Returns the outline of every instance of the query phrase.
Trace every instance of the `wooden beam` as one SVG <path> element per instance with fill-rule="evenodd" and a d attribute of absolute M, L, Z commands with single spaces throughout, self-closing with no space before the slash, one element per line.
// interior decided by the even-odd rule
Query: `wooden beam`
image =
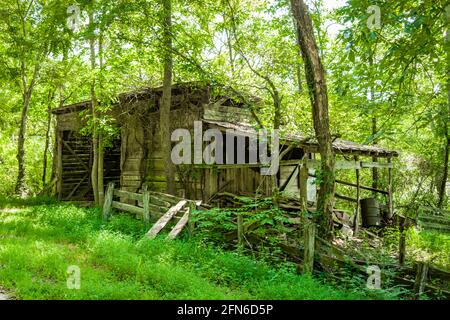
<path fill-rule="evenodd" d="M 360 207 L 360 173 L 359 169 L 357 169 L 355 170 L 356 174 L 356 205 L 354 221 L 354 234 L 355 236 L 358 232 L 358 222 Z M 356 160 L 357 160 L 356 156 L 355 159 Z"/>
<path fill-rule="evenodd" d="M 344 161 L 336 161 L 336 169 L 343 169 L 341 170 L 350 169 L 373 168 L 391 168 L 393 167 L 392 163 L 369 162 L 355 161 Z M 288 160 L 280 161 L 280 165 L 289 165 L 306 164 L 307 168 L 316 169 L 320 167 L 320 160 L 310 159 L 303 160 L 297 159 L 295 160 Z"/>
<path fill-rule="evenodd" d="M 106 220 L 108 219 L 110 212 L 113 200 L 114 184 L 113 182 L 110 182 L 107 187 L 107 191 L 105 195 L 105 198 L 103 208 L 103 219 Z"/>
<path fill-rule="evenodd" d="M 144 211 L 143 216 L 143 220 L 148 223 L 150 220 L 150 211 L 149 207 L 150 203 L 150 196 L 149 194 L 147 185 L 144 185 L 143 188 L 143 196 L 142 194 L 143 202 L 143 209 Z"/>
<path fill-rule="evenodd" d="M 144 212 L 143 208 L 123 203 L 117 202 L 118 201 L 113 201 L 112 203 L 112 207 L 117 209 L 129 212 L 134 214 L 143 216 Z"/>
<path fill-rule="evenodd" d="M 429 266 L 429 264 L 424 262 L 418 262 L 417 265 L 415 282 L 414 283 L 414 291 L 416 295 L 416 299 L 420 299 L 420 295 L 422 295 L 424 291 L 427 281 Z"/>
<path fill-rule="evenodd" d="M 376 189 L 371 187 L 360 185 L 359 184 L 359 188 L 362 189 L 366 190 L 383 194 L 388 195 L 388 191 L 380 190 L 381 189 Z M 351 183 L 344 181 L 336 179 L 336 183 L 342 184 L 347 186 L 358 187 L 358 185 L 356 184 Z M 358 168 L 357 171 L 359 172 Z"/>
<path fill-rule="evenodd" d="M 335 197 L 337 198 L 351 202 L 355 202 L 356 204 L 357 200 L 358 199 L 356 199 L 342 195 L 341 195 L 337 193 L 335 193 Z"/>
<path fill-rule="evenodd" d="M 89 173 L 86 173 L 86 174 L 75 186 L 70 193 L 65 199 L 67 200 L 71 198 L 74 193 L 75 193 L 77 189 L 78 191 L 79 186 L 84 182 L 87 177 L 88 179 Z"/>
<path fill-rule="evenodd" d="M 185 213 L 172 230 L 171 230 L 166 239 L 171 240 L 173 240 L 182 230 L 187 223 L 188 223 L 189 219 L 190 212 L 190 208 L 188 208 Z"/>
<path fill-rule="evenodd" d="M 393 168 L 393 164 L 390 162 L 385 163 L 377 162 L 361 162 L 361 167 L 364 168 Z"/>
<path fill-rule="evenodd" d="M 62 200 L 62 186 L 63 182 L 62 175 L 62 157 L 63 141 L 63 137 L 62 130 L 57 129 L 57 167 L 56 174 L 58 179 L 57 182 L 56 190 L 57 192 L 58 200 Z"/>
<path fill-rule="evenodd" d="M 307 208 L 307 201 L 308 199 L 307 194 L 308 170 L 306 166 L 301 166 L 299 175 L 299 179 L 300 199 L 300 203 L 302 210 L 306 210 Z"/>
<path fill-rule="evenodd" d="M 121 198 L 125 198 L 138 201 L 143 201 L 143 194 L 141 194 L 130 192 L 124 190 L 120 190 L 116 189 L 115 191 L 114 189 L 114 196 L 120 197 Z"/>
<path fill-rule="evenodd" d="M 81 165 L 85 168 L 87 172 L 90 172 L 90 169 L 88 167 L 75 151 L 63 140 L 62 141 L 63 143 L 66 148 L 72 153 Z"/>
<path fill-rule="evenodd" d="M 159 232 L 172 218 L 174 216 L 185 206 L 187 202 L 186 200 L 181 200 L 183 201 L 180 201 L 174 206 L 169 209 L 166 214 L 163 215 L 153 226 L 146 235 L 151 239 L 156 237 L 156 236 Z"/>
<path fill-rule="evenodd" d="M 315 224 L 310 222 L 305 225 L 304 234 L 304 257 L 302 271 L 304 273 L 308 273 L 312 274 L 313 273 L 314 265 L 314 259 L 315 239 L 315 235 L 316 231 Z"/>
<path fill-rule="evenodd" d="M 390 219 L 392 218 L 394 213 L 393 198 L 393 170 L 394 169 L 390 168 L 388 170 L 388 219 Z M 390 158 L 388 158 L 388 162 L 391 163 L 392 159 Z"/>
<path fill-rule="evenodd" d="M 280 191 L 284 191 L 288 185 L 289 185 L 291 181 L 297 177 L 299 168 L 299 165 L 297 165 L 280 188 Z"/>

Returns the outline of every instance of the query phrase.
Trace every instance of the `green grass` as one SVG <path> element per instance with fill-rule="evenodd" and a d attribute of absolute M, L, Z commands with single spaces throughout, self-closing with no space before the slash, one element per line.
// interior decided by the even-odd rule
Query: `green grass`
<path fill-rule="evenodd" d="M 414 229 L 410 229 L 407 235 L 407 250 L 415 260 L 425 260 L 432 261 L 433 264 L 443 269 L 450 270 L 450 234 L 435 232 L 437 231 L 425 231 L 419 232 Z"/>
<path fill-rule="evenodd" d="M 162 239 L 149 240 L 142 238 L 148 227 L 141 222 L 125 215 L 114 215 L 110 222 L 104 223 L 99 210 L 82 208 L 69 204 L 56 203 L 50 200 L 42 204 L 35 200 L 31 204 L 17 200 L 13 201 L 2 199 L 0 203 L 0 285 L 19 299 L 363 299 L 367 297 L 361 293 L 346 292 L 326 285 L 311 277 L 300 275 L 289 269 L 278 269 L 234 252 L 226 252 L 192 240 L 166 241 Z M 77 265 L 81 271 L 81 289 L 67 289 L 67 267 Z"/>

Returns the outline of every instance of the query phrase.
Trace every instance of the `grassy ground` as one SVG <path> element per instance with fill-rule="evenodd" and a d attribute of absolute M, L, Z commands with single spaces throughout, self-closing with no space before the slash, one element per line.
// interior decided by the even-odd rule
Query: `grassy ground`
<path fill-rule="evenodd" d="M 234 252 L 224 252 L 192 240 L 166 241 L 162 239 L 150 240 L 142 238 L 148 227 L 138 220 L 122 215 L 116 215 L 106 224 L 100 219 L 100 210 L 80 208 L 73 205 L 49 202 L 45 204 L 6 200 L 0 200 L 0 285 L 19 299 L 364 299 L 369 297 L 362 293 L 343 291 L 327 286 L 308 276 L 301 276 L 289 269 L 277 269 Z M 73 264 L 81 269 L 81 288 L 77 290 L 67 288 L 67 268 Z"/>

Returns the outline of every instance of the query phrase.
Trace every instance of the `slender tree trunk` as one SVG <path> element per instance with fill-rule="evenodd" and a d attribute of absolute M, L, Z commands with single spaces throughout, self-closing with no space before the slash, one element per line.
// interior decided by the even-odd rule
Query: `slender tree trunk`
<path fill-rule="evenodd" d="M 45 138 L 45 144 L 43 156 L 43 166 L 42 181 L 42 185 L 44 189 L 46 183 L 47 169 L 47 157 L 50 141 L 51 119 L 51 105 L 53 101 L 55 92 L 54 90 L 49 93 L 49 96 L 47 108 L 47 124 Z"/>
<path fill-rule="evenodd" d="M 374 167 L 373 169 L 372 167 L 372 188 L 377 189 L 379 184 L 378 181 L 379 180 L 378 169 Z M 377 121 L 376 117 L 373 117 L 372 120 L 372 135 L 375 135 L 377 132 Z M 373 157 L 372 160 L 374 162 L 378 162 L 378 158 L 377 157 Z M 373 194 L 374 198 L 377 194 L 375 191 Z M 375 142 L 374 145 L 376 144 Z"/>
<path fill-rule="evenodd" d="M 321 160 L 321 181 L 318 196 L 317 210 L 323 214 L 321 222 L 321 231 L 326 238 L 332 237 L 333 225 L 332 217 L 334 201 L 335 173 L 335 160 L 329 124 L 327 88 L 324 69 L 319 55 L 319 51 L 315 40 L 312 22 L 306 5 L 303 0 L 291 0 L 293 14 L 296 21 L 298 39 L 305 67 L 305 71 L 311 103 L 316 137 L 318 141 Z"/>
<path fill-rule="evenodd" d="M 234 79 L 235 71 L 235 59 L 234 55 L 233 50 L 232 40 L 228 30 L 226 28 L 225 30 L 226 34 L 228 51 L 230 63 L 231 73 L 231 78 Z"/>
<path fill-rule="evenodd" d="M 97 146 L 98 150 L 97 161 L 97 176 L 98 198 L 99 204 L 103 207 L 104 199 L 104 138 L 103 134 L 99 132 L 97 135 L 98 137 Z M 101 89 L 102 87 L 103 57 L 103 33 L 102 28 L 100 28 L 98 45 L 99 67 L 100 76 L 99 85 Z M 97 113 L 97 117 L 99 116 Z"/>
<path fill-rule="evenodd" d="M 302 70 L 303 67 L 299 59 L 298 60 L 296 63 L 296 77 L 298 89 L 298 93 L 301 94 L 303 93 L 303 89 Z M 293 17 L 293 23 L 295 27 L 296 30 L 297 28 L 297 23 L 295 17 Z M 298 58 L 299 58 L 302 56 L 302 54 L 300 49 L 299 47 L 298 54 Z M 296 39 L 297 43 L 301 43 L 299 41 L 297 32 L 295 32 L 296 34 Z"/>
<path fill-rule="evenodd" d="M 278 130 L 280 128 L 281 122 L 281 98 L 278 91 L 275 89 L 273 93 L 274 111 L 274 121 L 273 126 L 274 130 Z"/>
<path fill-rule="evenodd" d="M 31 93 L 24 88 L 25 92 L 23 94 L 23 101 L 21 118 L 21 122 L 19 131 L 18 142 L 17 156 L 18 164 L 18 173 L 17 180 L 15 188 L 15 193 L 23 197 L 26 195 L 25 176 L 25 150 L 24 150 L 26 130 L 27 122 L 29 107 L 31 97 Z"/>
<path fill-rule="evenodd" d="M 445 46 L 447 54 L 447 80 L 447 110 L 443 112 L 445 113 L 444 119 L 446 144 L 444 154 L 443 173 L 441 183 L 439 190 L 438 201 L 438 207 L 441 208 L 443 207 L 446 194 L 446 186 L 448 178 L 449 164 L 450 142 L 450 138 L 449 127 L 448 123 L 450 120 L 450 30 L 447 30 L 446 35 L 446 39 Z M 447 21 L 450 21 L 450 12 L 447 13 Z M 446 9 L 449 11 L 450 4 Z"/>
<path fill-rule="evenodd" d="M 98 192 L 99 204 L 103 206 L 104 200 L 104 151 L 103 138 L 102 134 L 98 134 L 98 166 L 97 168 L 98 172 L 97 182 L 98 186 Z"/>
<path fill-rule="evenodd" d="M 95 204 L 99 204 L 98 183 L 98 141 L 97 118 L 97 106 L 96 89 L 96 85 L 95 76 L 93 75 L 91 86 L 91 111 L 93 124 L 92 129 L 93 161 L 91 171 L 91 180 L 93 191 Z M 90 54 L 91 70 L 93 74 L 96 67 L 95 40 L 93 34 L 89 41 L 90 50 Z M 92 29 L 93 33 L 94 25 L 93 11 L 89 11 L 89 24 Z"/>
<path fill-rule="evenodd" d="M 172 21 L 171 17 L 172 13 L 172 7 L 171 0 L 162 0 L 163 10 L 163 49 L 164 71 L 163 87 L 160 111 L 160 122 L 161 144 L 164 162 L 165 162 L 165 168 L 167 188 L 167 192 L 170 194 L 175 194 L 175 182 L 174 167 L 171 158 L 171 145 L 170 122 L 171 93 L 172 85 L 172 72 L 173 68 L 172 49 Z"/>
<path fill-rule="evenodd" d="M 378 175 L 378 170 L 375 166 L 373 169 L 372 167 L 372 188 L 377 189 L 379 184 L 378 181 L 379 180 Z M 369 85 L 370 93 L 370 98 L 372 106 L 373 109 L 374 107 L 375 93 L 374 82 L 373 84 L 373 79 L 371 76 L 370 81 L 370 87 Z M 377 119 L 374 115 L 371 120 L 372 124 L 372 131 L 371 133 L 373 137 L 377 134 Z M 374 51 L 371 51 L 369 56 L 369 60 L 370 72 L 373 72 L 373 64 L 374 66 L 373 59 Z M 378 162 L 378 158 L 373 156 L 372 161 L 374 162 Z M 373 197 L 377 196 L 377 192 L 373 192 Z M 376 143 L 374 140 L 373 144 L 376 145 Z"/>

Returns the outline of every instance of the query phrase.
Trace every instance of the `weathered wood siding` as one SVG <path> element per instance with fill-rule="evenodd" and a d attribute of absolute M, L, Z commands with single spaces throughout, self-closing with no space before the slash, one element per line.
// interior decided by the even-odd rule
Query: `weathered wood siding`
<path fill-rule="evenodd" d="M 56 143 L 55 164 L 54 168 L 57 179 L 57 194 L 59 199 L 66 200 L 93 200 L 90 177 L 92 165 L 92 140 L 90 136 L 81 135 L 80 130 L 86 126 L 86 119 L 83 112 L 70 112 L 70 113 L 57 114 Z M 106 185 L 110 182 L 114 182 L 119 186 L 120 170 L 120 140 L 114 140 L 111 147 L 105 148 L 104 159 L 104 180 Z"/>

